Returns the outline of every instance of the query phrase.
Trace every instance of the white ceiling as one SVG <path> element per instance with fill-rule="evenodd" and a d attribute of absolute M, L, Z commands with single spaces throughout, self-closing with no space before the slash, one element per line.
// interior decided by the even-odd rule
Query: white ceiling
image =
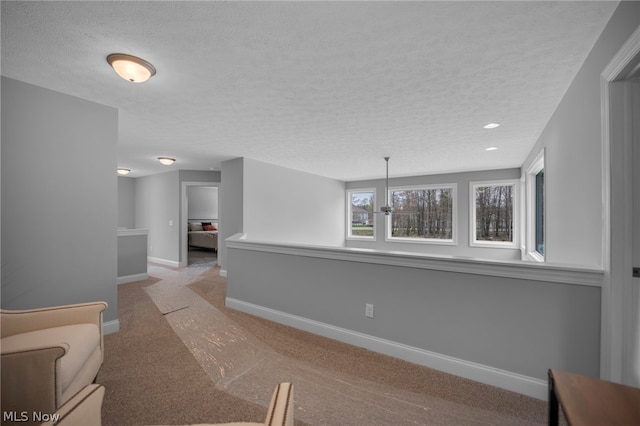
<path fill-rule="evenodd" d="M 221 160 L 245 157 L 346 181 L 384 177 L 384 156 L 391 156 L 390 176 L 520 167 L 619 2 L 263 2 L 2 2 L 2 75 L 114 107 L 119 109 L 118 166 L 132 168 L 134 177 L 177 169 L 219 170 Z M 109 53 L 130 53 L 152 62 L 158 74 L 145 84 L 133 84 L 119 78 L 105 61 Z M 162 154 L 178 160 L 170 169 L 154 160 Z M 482 129 L 489 121 L 503 124 L 495 130 Z M 494 151 L 484 151 L 489 146 L 499 147 Z"/>

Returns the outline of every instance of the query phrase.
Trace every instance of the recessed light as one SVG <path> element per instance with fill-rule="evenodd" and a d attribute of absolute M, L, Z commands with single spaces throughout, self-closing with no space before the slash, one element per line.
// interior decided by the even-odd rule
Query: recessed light
<path fill-rule="evenodd" d="M 121 175 L 128 175 L 131 171 L 130 169 L 126 168 L 118 168 L 117 171 L 118 174 Z"/>
<path fill-rule="evenodd" d="M 486 151 L 493 151 L 498 150 L 498 147 L 489 147 L 484 150 Z"/>
<path fill-rule="evenodd" d="M 483 128 L 488 129 L 492 129 L 496 128 L 500 126 L 500 124 L 496 123 L 489 123 L 484 126 L 483 127 Z"/>

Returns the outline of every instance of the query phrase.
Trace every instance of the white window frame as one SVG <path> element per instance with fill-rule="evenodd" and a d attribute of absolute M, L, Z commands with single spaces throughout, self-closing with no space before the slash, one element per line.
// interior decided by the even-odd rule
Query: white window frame
<path fill-rule="evenodd" d="M 396 237 L 391 236 L 392 228 L 391 220 L 393 213 L 385 217 L 385 226 L 386 230 L 385 237 L 385 242 L 394 242 L 420 244 L 457 245 L 457 183 L 444 183 L 442 184 L 413 185 L 399 186 L 388 188 L 387 198 L 392 204 L 392 192 L 400 190 L 416 190 L 447 189 L 451 189 L 451 199 L 453 200 L 452 211 L 452 239 L 422 238 Z"/>
<path fill-rule="evenodd" d="M 520 183 L 518 179 L 510 179 L 506 180 L 500 180 L 480 181 L 470 182 L 469 187 L 469 221 L 470 219 L 469 228 L 469 246 L 474 247 L 514 249 L 519 249 L 519 225 L 520 219 L 519 210 L 519 203 Z M 475 192 L 477 187 L 485 187 L 488 186 L 513 186 L 513 210 L 512 214 L 513 222 L 513 241 L 508 242 L 496 241 L 484 241 L 476 239 L 476 223 L 477 219 L 476 214 L 476 201 Z"/>
<path fill-rule="evenodd" d="M 525 241 L 522 250 L 522 260 L 541 262 L 545 262 L 545 256 L 539 253 L 536 249 L 536 177 L 539 172 L 545 169 L 545 150 L 543 149 L 525 171 L 523 178 L 525 190 L 525 228 L 523 233 Z M 544 209 L 543 216 L 546 217 L 546 190 L 543 196 L 543 207 Z M 543 238 L 545 242 L 545 254 L 546 252 L 546 225 L 543 231 Z M 545 187 L 549 187 L 546 183 L 547 175 L 545 170 Z"/>
<path fill-rule="evenodd" d="M 372 241 L 376 241 L 377 237 L 377 229 L 375 217 L 375 212 L 377 208 L 376 194 L 377 188 L 353 188 L 346 191 L 346 240 Z M 373 193 L 373 236 L 366 236 L 352 235 L 352 193 Z"/>

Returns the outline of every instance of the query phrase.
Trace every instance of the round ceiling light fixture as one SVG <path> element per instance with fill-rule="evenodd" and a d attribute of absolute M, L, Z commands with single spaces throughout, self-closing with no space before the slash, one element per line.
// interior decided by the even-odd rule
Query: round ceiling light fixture
<path fill-rule="evenodd" d="M 156 74 L 156 69 L 152 64 L 143 59 L 130 55 L 118 53 L 107 55 L 107 61 L 121 78 L 134 83 L 141 83 L 148 80 L 148 79 Z"/>
<path fill-rule="evenodd" d="M 131 171 L 130 169 L 126 168 L 118 168 L 117 171 L 118 174 L 121 175 L 128 175 Z"/>
<path fill-rule="evenodd" d="M 492 129 L 496 128 L 500 126 L 500 124 L 496 123 L 490 123 L 483 126 L 483 128 L 488 129 Z"/>
<path fill-rule="evenodd" d="M 166 157 L 158 157 L 158 160 L 164 165 L 171 165 L 176 161 L 174 158 Z"/>

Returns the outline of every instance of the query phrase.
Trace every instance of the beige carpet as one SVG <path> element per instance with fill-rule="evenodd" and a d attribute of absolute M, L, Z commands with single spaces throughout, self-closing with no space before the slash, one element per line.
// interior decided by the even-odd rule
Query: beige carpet
<path fill-rule="evenodd" d="M 467 380 L 294 329 L 226 308 L 224 304 L 226 281 L 220 277 L 218 268 L 199 264 L 179 269 L 151 266 L 149 274 L 159 278 L 119 286 L 119 315 L 121 332 L 105 337 L 106 359 L 97 381 L 107 387 L 103 412 L 104 425 L 181 424 L 201 422 L 262 421 L 272 385 L 280 379 L 293 381 L 296 386 L 296 418 L 298 423 L 347 425 L 374 424 L 540 424 L 546 423 L 546 404 L 541 401 Z"/>

